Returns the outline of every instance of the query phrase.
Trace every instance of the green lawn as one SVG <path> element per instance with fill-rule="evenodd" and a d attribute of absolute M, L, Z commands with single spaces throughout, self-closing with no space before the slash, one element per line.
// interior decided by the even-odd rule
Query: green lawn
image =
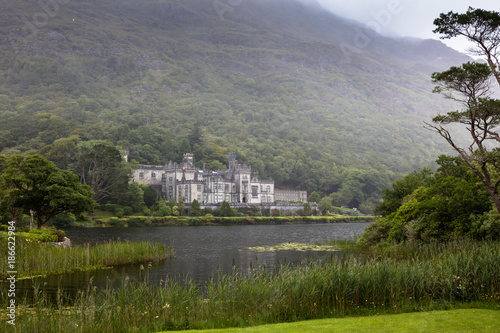
<path fill-rule="evenodd" d="M 200 331 L 191 330 L 182 332 L 201 332 L 205 333 L 220 332 L 228 333 L 232 332 L 253 333 L 251 332 L 266 333 L 284 332 L 289 333 L 298 332 L 302 333 L 313 332 L 368 332 L 372 333 L 381 332 L 434 332 L 500 332 L 500 311 L 477 309 L 460 309 L 462 310 L 439 311 L 365 317 L 315 320 L 291 323 L 243 328 L 204 330 Z"/>

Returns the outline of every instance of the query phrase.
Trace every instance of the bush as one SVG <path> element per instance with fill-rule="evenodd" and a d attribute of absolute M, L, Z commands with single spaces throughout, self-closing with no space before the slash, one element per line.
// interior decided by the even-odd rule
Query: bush
<path fill-rule="evenodd" d="M 52 225 L 53 225 L 57 228 L 67 228 L 72 226 L 75 221 L 75 220 L 72 216 L 65 214 L 61 214 L 52 219 Z"/>
<path fill-rule="evenodd" d="M 123 207 L 124 215 L 129 216 L 133 214 L 133 210 L 132 207 L 126 206 Z"/>
<path fill-rule="evenodd" d="M 114 213 L 118 218 L 122 218 L 123 217 L 125 213 L 123 208 L 119 207 L 117 207 L 114 212 Z"/>
<path fill-rule="evenodd" d="M 120 220 L 118 218 L 114 217 L 112 217 L 111 219 L 110 217 L 109 224 L 112 226 L 118 226 L 120 224 Z"/>
<path fill-rule="evenodd" d="M 145 223 L 145 219 L 140 217 L 132 217 L 134 218 L 129 218 L 127 221 L 127 225 L 130 227 L 137 227 L 143 225 Z"/>
<path fill-rule="evenodd" d="M 191 226 L 198 226 L 202 224 L 202 223 L 199 218 L 189 218 L 187 221 L 188 225 Z"/>
<path fill-rule="evenodd" d="M 30 241 L 43 242 L 58 242 L 63 241 L 65 237 L 65 233 L 61 230 L 51 229 L 35 229 L 28 232 L 18 232 L 16 235 L 24 238 Z"/>
<path fill-rule="evenodd" d="M 478 239 L 485 239 L 496 240 L 500 239 L 500 216 L 496 210 L 492 210 L 480 216 L 471 216 L 472 224 L 472 228 L 471 232 L 472 236 Z"/>

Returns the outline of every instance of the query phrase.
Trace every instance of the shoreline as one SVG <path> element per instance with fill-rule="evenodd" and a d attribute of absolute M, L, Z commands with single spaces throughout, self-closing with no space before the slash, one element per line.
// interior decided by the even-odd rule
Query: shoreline
<path fill-rule="evenodd" d="M 268 225 L 291 224 L 318 224 L 341 223 L 372 223 L 378 218 L 374 216 L 339 216 L 329 216 L 325 217 L 321 216 L 311 217 L 313 216 L 287 217 L 192 217 L 188 216 L 184 217 L 173 217 L 175 216 L 161 217 L 133 216 L 121 218 L 114 217 L 103 219 L 97 217 L 93 218 L 91 222 L 84 222 L 71 226 L 84 228 L 93 227 L 136 227 L 159 226 L 221 226 L 244 225 Z"/>

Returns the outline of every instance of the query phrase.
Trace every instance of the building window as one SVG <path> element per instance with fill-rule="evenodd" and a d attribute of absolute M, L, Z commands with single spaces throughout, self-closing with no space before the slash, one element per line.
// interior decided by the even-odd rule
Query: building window
<path fill-rule="evenodd" d="M 151 177 L 152 179 L 156 179 L 156 173 L 152 172 L 154 173 L 151 173 Z"/>
<path fill-rule="evenodd" d="M 270 185 L 267 185 L 266 190 L 269 194 L 270 192 Z"/>
<path fill-rule="evenodd" d="M 266 196 L 261 196 L 261 202 L 264 203 L 266 202 Z"/>
<path fill-rule="evenodd" d="M 172 182 L 173 178 L 171 177 L 169 177 L 169 182 Z"/>
<path fill-rule="evenodd" d="M 225 191 L 228 192 L 229 192 L 229 184 L 225 184 Z"/>
<path fill-rule="evenodd" d="M 252 197 L 258 197 L 258 186 L 253 185 L 252 188 Z"/>
<path fill-rule="evenodd" d="M 202 191 L 202 186 L 203 185 L 199 184 L 197 186 L 197 191 L 200 192 Z"/>
<path fill-rule="evenodd" d="M 144 172 L 140 172 L 139 174 L 139 178 L 143 179 L 144 177 Z"/>

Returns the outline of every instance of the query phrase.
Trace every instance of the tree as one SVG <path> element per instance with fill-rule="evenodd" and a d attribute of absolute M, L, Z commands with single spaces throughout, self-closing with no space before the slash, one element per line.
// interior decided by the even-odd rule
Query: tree
<path fill-rule="evenodd" d="M 442 14 L 433 22 L 437 27 L 433 32 L 443 34 L 443 38 L 450 38 L 463 35 L 477 47 L 469 49 L 474 54 L 486 57 L 487 64 L 473 63 L 468 63 L 441 73 L 432 74 L 433 82 L 438 84 L 434 91 L 443 93 L 445 97 L 461 102 L 465 109 L 438 116 L 433 119 L 435 125 L 425 124 L 428 128 L 440 134 L 459 154 L 473 172 L 480 178 L 491 198 L 498 212 L 500 213 L 500 198 L 498 190 L 500 180 L 491 173 L 492 168 L 499 169 L 500 151 L 497 147 L 488 151 L 487 145 L 488 141 L 493 140 L 500 141 L 500 136 L 496 129 L 500 122 L 500 101 L 490 98 L 491 93 L 492 75 L 500 86 L 499 60 L 500 52 L 500 13 L 493 11 L 487 11 L 470 7 L 465 14 L 452 13 Z M 451 123 L 465 124 L 472 139 L 471 143 L 467 149 L 458 146 L 447 129 L 443 125 Z"/>
<path fill-rule="evenodd" d="M 144 186 L 143 191 L 144 192 L 143 197 L 144 202 L 148 208 L 149 208 L 155 204 L 157 200 L 158 196 L 158 194 L 154 188 L 150 186 Z"/>
<path fill-rule="evenodd" d="M 78 176 L 71 172 L 59 169 L 55 164 L 36 154 L 31 154 L 26 157 L 19 155 L 10 156 L 7 160 L 6 167 L 0 176 L 0 182 L 2 189 L 8 191 L 7 202 L 11 207 L 21 209 L 25 213 L 29 213 L 31 209 L 36 217 L 38 229 L 50 219 L 60 214 L 67 213 L 78 214 L 92 210 L 96 203 L 91 199 L 92 193 L 90 187 L 82 184 L 78 181 Z"/>
<path fill-rule="evenodd" d="M 220 215 L 226 217 L 231 216 L 231 209 L 229 203 L 227 201 L 223 201 L 223 202 L 220 209 Z"/>
<path fill-rule="evenodd" d="M 318 208 L 322 214 L 322 215 L 326 215 L 332 208 L 331 200 L 327 197 L 323 197 L 318 204 Z"/>
<path fill-rule="evenodd" d="M 315 191 L 313 191 L 308 198 L 308 202 L 312 202 L 319 203 L 321 199 L 321 196 Z"/>
<path fill-rule="evenodd" d="M 114 191 L 126 191 L 128 187 L 128 183 L 131 176 L 131 169 L 124 161 L 119 150 L 110 141 L 96 140 L 80 142 L 77 147 L 78 151 L 77 156 L 77 160 L 72 168 L 79 176 L 82 183 L 91 187 L 94 193 L 93 199 L 98 202 L 110 196 Z"/>
<path fill-rule="evenodd" d="M 304 205 L 303 212 L 305 217 L 306 216 L 310 216 L 312 215 L 312 211 L 311 204 L 308 202 L 307 201 Z"/>
<path fill-rule="evenodd" d="M 500 53 L 499 45 L 500 47 L 500 13 L 493 11 L 488 11 L 480 9 L 475 9 L 470 6 L 468 10 L 465 14 L 461 14 L 450 12 L 446 14 L 442 13 L 439 18 L 434 20 L 434 25 L 438 27 L 432 32 L 443 34 L 442 39 L 449 39 L 458 36 L 464 36 L 471 42 L 475 43 L 476 47 L 470 49 L 470 52 L 478 56 L 485 56 L 490 69 L 493 73 L 499 85 L 500 83 L 500 76 L 498 70 L 500 67 L 499 57 Z"/>
<path fill-rule="evenodd" d="M 384 216 L 386 216 L 397 211 L 398 208 L 403 204 L 406 197 L 411 194 L 419 187 L 428 184 L 430 178 L 432 174 L 432 170 L 429 168 L 424 168 L 422 169 L 411 173 L 400 179 L 394 181 L 389 189 L 384 189 L 382 192 L 382 202 L 376 207 L 375 212 Z"/>
<path fill-rule="evenodd" d="M 453 67 L 443 73 L 436 73 L 432 75 L 433 82 L 439 84 L 433 91 L 443 93 L 445 97 L 459 102 L 464 106 L 464 110 L 450 112 L 445 115 L 439 115 L 432 119 L 435 125 L 425 123 L 427 128 L 439 133 L 461 157 L 469 168 L 476 174 L 483 183 L 498 211 L 500 212 L 500 198 L 498 190 L 500 179 L 495 179 L 491 171 L 491 167 L 497 168 L 497 165 L 500 161 L 500 153 L 498 149 L 488 150 L 487 142 L 496 138 L 490 134 L 500 122 L 500 100 L 489 99 L 490 91 L 490 78 L 492 73 L 487 64 L 475 63 L 468 63 L 458 67 Z M 453 123 L 466 124 L 466 130 L 470 133 L 471 142 L 468 148 L 463 148 L 458 145 L 445 125 Z"/>
<path fill-rule="evenodd" d="M 191 208 L 191 215 L 194 216 L 199 216 L 201 214 L 201 210 L 200 205 L 197 199 L 195 199 L 192 201 Z"/>
<path fill-rule="evenodd" d="M 396 193 L 391 193 L 391 198 L 401 197 L 401 185 L 408 184 L 408 188 L 416 186 L 418 187 L 409 194 L 405 195 L 401 203 L 394 211 L 379 219 L 372 225 L 366 229 L 361 243 L 373 244 L 383 239 L 398 242 L 409 240 L 413 241 L 448 240 L 454 237 L 473 236 L 481 226 L 475 225 L 475 217 L 480 216 L 492 209 L 488 198 L 488 194 L 474 173 L 465 167 L 465 163 L 460 157 L 452 157 L 442 156 L 436 161 L 440 166 L 435 173 L 425 174 L 425 181 L 415 180 L 415 175 L 399 180 Z"/>

